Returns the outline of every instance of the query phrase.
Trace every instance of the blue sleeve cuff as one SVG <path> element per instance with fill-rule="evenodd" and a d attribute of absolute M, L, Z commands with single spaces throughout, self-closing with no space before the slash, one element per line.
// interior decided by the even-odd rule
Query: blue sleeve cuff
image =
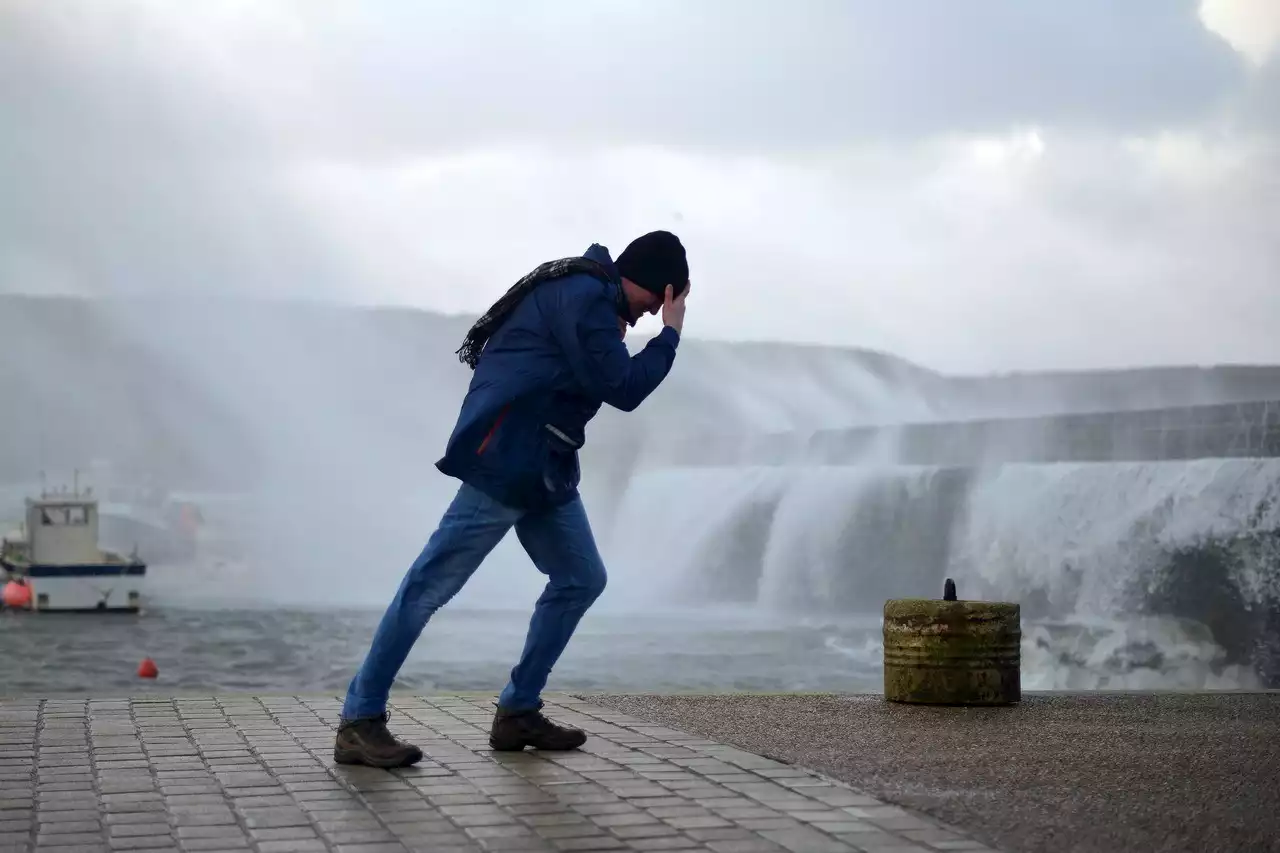
<path fill-rule="evenodd" d="M 680 333 L 670 326 L 664 326 L 658 337 L 666 336 L 667 341 L 673 348 L 677 347 L 680 341 Z"/>

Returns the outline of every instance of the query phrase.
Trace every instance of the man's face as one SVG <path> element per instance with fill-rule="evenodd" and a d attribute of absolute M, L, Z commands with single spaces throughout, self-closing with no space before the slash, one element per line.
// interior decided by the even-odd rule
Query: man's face
<path fill-rule="evenodd" d="M 634 304 L 638 315 L 644 313 L 652 315 L 657 315 L 659 311 L 663 306 L 664 300 L 663 296 L 642 289 L 640 299 Z"/>
<path fill-rule="evenodd" d="M 663 295 L 654 293 L 641 287 L 628 279 L 623 278 L 623 285 L 631 315 L 633 321 L 646 314 L 656 315 L 665 303 Z"/>

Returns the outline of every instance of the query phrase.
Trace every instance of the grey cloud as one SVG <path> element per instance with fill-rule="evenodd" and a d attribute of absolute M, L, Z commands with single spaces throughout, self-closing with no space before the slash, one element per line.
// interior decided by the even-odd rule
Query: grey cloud
<path fill-rule="evenodd" d="M 1250 75 L 1230 102 L 1233 119 L 1249 131 L 1260 133 L 1273 133 L 1280 130 L 1280 52 L 1276 52 L 1267 63 Z"/>
<path fill-rule="evenodd" d="M 398 156 L 433 149 L 524 140 L 617 141 L 775 150 L 840 145 L 868 137 L 1001 129 L 1017 123 L 1140 129 L 1204 117 L 1242 77 L 1242 59 L 1198 23 L 1193 0 L 1082 0 L 1076 3 L 971 2 L 812 0 L 806 2 L 637 0 L 608 4 L 560 3 L 518 13 L 504 0 L 453 5 L 372 3 L 333 7 L 300 1 L 271 4 L 306 21 L 301 33 L 256 32 L 210 23 L 210 36 L 243 76 L 201 82 L 198 53 L 182 64 L 181 42 L 165 43 L 163 29 L 137 11 L 79 19 L 47 10 L 71 5 L 11 4 L 0 10 L 1 71 L 27 98 L 6 97 L 8 117 L 66 140 L 99 136 L 165 157 L 265 155 L 278 145 L 339 158 Z M 240 109 L 228 102 L 235 94 L 254 95 L 255 111 Z M 104 28 L 87 52 L 77 28 Z M 148 55 L 168 53 L 169 64 L 148 65 Z M 202 15 L 199 5 L 168 14 Z"/>
<path fill-rule="evenodd" d="M 280 279 L 308 280 L 318 294 L 336 295 L 341 274 L 338 262 L 309 231 L 272 173 L 285 160 L 248 113 L 178 62 L 166 67 L 143 57 L 148 41 L 121 37 L 92 40 L 76 37 L 78 20 L 53 3 L 42 9 L 14 3 L 0 6 L 0 182 L 0 289 L 41 289 L 23 274 L 32 266 L 51 268 L 79 281 L 79 290 L 116 292 L 155 287 L 256 291 Z M 121 4 L 120 24 L 138 20 Z"/>
<path fill-rule="evenodd" d="M 500 141 L 514 133 L 740 147 L 835 145 L 869 135 L 927 134 L 944 130 L 989 130 L 1020 122 L 1140 128 L 1201 117 L 1240 78 L 1241 58 L 1198 23 L 1193 2 L 1088 0 L 1079 3 L 937 2 L 905 0 L 891 4 L 834 0 L 788 4 L 758 2 L 686 3 L 667 1 L 609 5 L 609 13 L 585 14 L 583 6 L 558 5 L 556 21 L 513 19 L 505 5 L 478 3 L 447 21 L 423 11 L 404 11 L 415 20 L 398 22 L 371 10 L 364 25 L 342 29 L 356 60 L 313 67 L 321 74 L 318 92 L 345 91 L 363 126 L 388 126 L 390 139 Z"/>
<path fill-rule="evenodd" d="M 79 292 L 126 292 L 163 287 L 168 290 L 196 289 L 260 293 L 282 281 L 307 281 L 317 297 L 341 296 L 345 283 L 339 260 L 328 253 L 283 194 L 272 190 L 259 171 L 208 170 L 179 171 L 120 162 L 107 170 L 53 162 L 26 171 L 19 180 L 9 182 L 9 192 L 0 206 L 0 270 L 4 270 L 5 250 L 40 260 L 62 274 L 77 280 Z M 0 280 L 0 289 L 39 289 L 39 281 Z"/>
<path fill-rule="evenodd" d="M 106 161 L 204 165 L 212 160 L 265 159 L 275 150 L 265 127 L 256 126 L 243 106 L 234 102 L 235 94 L 220 90 L 199 67 L 200 57 L 183 57 L 180 45 L 168 40 L 138 4 L 121 3 L 111 8 L 75 3 L 32 4 L 0 0 L 0 115 L 3 119 L 6 162 L 20 170 L 52 161 L 67 167 L 95 157 Z"/>
<path fill-rule="evenodd" d="M 437 272 L 378 233 L 386 215 L 413 216 L 416 207 L 377 199 L 371 228 L 319 234 L 299 196 L 284 183 L 291 169 L 315 156 L 347 161 L 422 155 L 484 142 L 561 141 L 584 146 L 620 139 L 712 148 L 768 147 L 774 156 L 802 145 L 853 150 L 875 136 L 999 129 L 1027 120 L 1050 126 L 1054 162 L 1025 205 L 992 212 L 1003 243 L 959 238 L 920 189 L 935 161 L 905 143 L 885 173 L 836 174 L 833 202 L 807 211 L 845 221 L 865 239 L 890 245 L 875 257 L 880 269 L 920 278 L 919 289 L 952 290 L 962 274 L 999 283 L 984 346 L 966 366 L 1176 358 L 1188 343 L 1123 330 L 1127 308 L 1111 312 L 1112 341 L 1088 354 L 1079 352 L 1082 325 L 1104 300 L 1097 281 L 1119 281 L 1116 269 L 1142 253 L 1139 303 L 1188 322 L 1216 311 L 1216 329 L 1199 335 L 1196 352 L 1212 354 L 1215 340 L 1248 341 L 1250 353 L 1269 346 L 1255 319 L 1277 305 L 1264 271 L 1276 269 L 1276 161 L 1263 155 L 1222 183 L 1197 187 L 1140 175 L 1102 149 L 1119 134 L 1202 123 L 1209 117 L 1264 128 L 1279 62 L 1255 72 L 1197 21 L 1193 2 L 1084 0 L 1078 4 L 820 2 L 784 5 L 656 2 L 556 4 L 516 17 L 504 2 L 456 4 L 446 14 L 421 4 L 270 4 L 260 7 L 292 9 L 307 26 L 283 36 L 247 32 L 210 20 L 201 43 L 202 6 L 140 5 L 8 4 L 0 4 L 0 289 L 24 289 L 14 270 L 63 268 L 90 290 L 197 288 L 355 297 L 373 271 L 342 253 L 354 241 L 367 259 L 382 251 L 397 278 L 430 286 Z M 717 249 L 705 225 L 692 219 L 679 227 L 743 277 L 804 267 L 822 280 L 825 262 L 808 256 L 798 229 L 766 249 L 756 234 L 729 234 Z M 920 335 L 911 306 L 889 293 L 858 315 L 897 314 L 882 343 L 942 367 L 972 332 Z M 545 223 L 499 210 L 482 220 L 485 233 L 553 232 L 572 251 L 599 235 L 581 235 L 584 224 L 548 226 L 574 206 L 548 202 Z M 1054 341 L 1036 340 L 1017 313 L 1042 301 L 1025 281 L 1072 291 L 1077 319 L 1056 324 Z M 752 336 L 793 338 L 813 331 L 810 321 L 755 313 Z M 821 335 L 832 342 L 875 332 L 831 319 Z M 454 216 L 474 194 L 464 182 L 436 216 Z M 552 176 L 524 176 L 538 196 L 557 192 Z M 1230 278 L 1235 298 L 1205 303 L 1222 277 Z M 170 33 L 162 10 L 198 19 Z M 601 176 L 563 156 L 559 173 Z M 1106 140 L 1101 148 L 1063 149 L 1076 137 Z M 1234 310 L 1246 332 L 1224 332 Z M 865 251 L 851 248 L 845 263 L 864 262 Z M 615 225 L 606 210 L 588 227 Z M 780 211 L 779 220 L 794 220 L 805 211 Z"/>
<path fill-rule="evenodd" d="M 586 6 L 558 4 L 554 20 L 512 17 L 506 5 L 471 4 L 467 11 L 440 17 L 416 7 L 370 9 L 362 23 L 341 28 L 349 47 L 342 60 L 308 62 L 316 98 L 337 96 L 357 121 L 324 128 L 330 143 L 357 157 L 370 149 L 393 154 L 403 142 L 421 146 L 509 141 L 513 135 L 762 149 L 841 145 L 857 138 L 1000 129 L 1021 122 L 1136 130 L 1201 118 L 1241 79 L 1242 63 L 1232 50 L 1198 23 L 1193 2 L 1088 0 L 1069 4 L 906 0 L 892 4 L 822 0 L 788 5 L 760 2 L 687 3 L 662 1 L 611 5 L 605 13 L 586 14 Z M 377 141 L 364 135 L 369 126 L 386 130 Z"/>

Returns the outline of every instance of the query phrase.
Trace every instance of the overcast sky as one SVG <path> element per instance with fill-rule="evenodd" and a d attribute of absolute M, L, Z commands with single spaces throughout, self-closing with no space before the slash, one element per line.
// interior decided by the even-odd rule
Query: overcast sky
<path fill-rule="evenodd" d="M 667 227 L 686 241 L 694 285 L 685 332 L 707 338 L 805 341 L 885 349 L 948 372 L 1280 360 L 1280 3 L 1275 0 L 892 0 L 558 0 L 539 3 L 288 0 L 0 0 L 0 290 L 37 292 L 214 291 L 480 312 L 531 266 L 602 242 L 617 254 L 638 233 Z"/>

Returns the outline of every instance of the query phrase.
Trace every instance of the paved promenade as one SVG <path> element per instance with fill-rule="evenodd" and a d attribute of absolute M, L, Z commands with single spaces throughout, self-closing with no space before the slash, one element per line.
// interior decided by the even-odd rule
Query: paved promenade
<path fill-rule="evenodd" d="M 843 779 L 867 793 L 965 828 L 991 846 L 1020 853 L 1280 853 L 1280 692 L 1136 692 L 1026 693 L 1020 706 L 1004 708 L 951 708 L 896 705 L 874 695 L 625 696 L 588 698 L 642 718 L 754 750 Z"/>
<path fill-rule="evenodd" d="M 812 773 L 680 731 L 658 727 L 564 696 L 552 697 L 548 713 L 594 734 L 584 752 L 564 754 L 493 754 L 485 743 L 493 706 L 484 697 L 452 696 L 398 699 L 392 729 L 422 745 L 428 757 L 416 767 L 393 771 L 334 766 L 330 751 L 340 703 L 331 697 L 232 697 L 118 700 L 0 699 L 0 851 L 255 851 L 259 853 L 461 853 L 465 851 L 608 851 L 710 850 L 719 853 L 846 853 L 918 853 L 990 849 L 953 830 Z"/>

